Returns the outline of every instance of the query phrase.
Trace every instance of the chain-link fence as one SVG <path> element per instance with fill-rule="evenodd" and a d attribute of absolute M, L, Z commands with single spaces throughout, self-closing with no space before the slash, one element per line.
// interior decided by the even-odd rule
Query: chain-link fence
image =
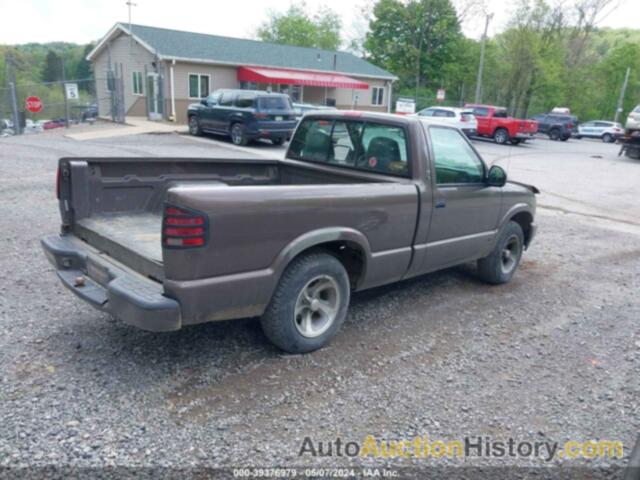
<path fill-rule="evenodd" d="M 7 88 L 0 88 L 0 134 L 34 133 L 53 128 L 93 121 L 97 118 L 99 112 L 117 122 L 124 122 L 124 96 L 122 78 L 114 74 L 105 79 L 78 79 L 62 81 L 11 85 Z"/>

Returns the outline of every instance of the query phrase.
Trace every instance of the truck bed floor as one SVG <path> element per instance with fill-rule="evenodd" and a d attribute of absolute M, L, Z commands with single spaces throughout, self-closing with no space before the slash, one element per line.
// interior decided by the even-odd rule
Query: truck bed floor
<path fill-rule="evenodd" d="M 142 273 L 158 278 L 162 277 L 161 214 L 146 213 L 111 214 L 85 218 L 78 221 L 76 227 L 80 236 L 91 245 L 112 255 L 122 261 L 133 261 L 133 266 Z"/>

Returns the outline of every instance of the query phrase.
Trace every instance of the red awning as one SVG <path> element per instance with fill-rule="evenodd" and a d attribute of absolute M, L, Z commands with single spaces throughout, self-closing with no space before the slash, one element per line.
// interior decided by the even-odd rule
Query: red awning
<path fill-rule="evenodd" d="M 261 67 L 246 67 L 242 66 L 238 68 L 237 77 L 239 81 L 246 82 L 298 85 L 328 87 L 360 89 L 369 89 L 369 84 L 359 81 L 344 75 L 330 73 L 310 72 L 297 70 L 265 68 Z"/>

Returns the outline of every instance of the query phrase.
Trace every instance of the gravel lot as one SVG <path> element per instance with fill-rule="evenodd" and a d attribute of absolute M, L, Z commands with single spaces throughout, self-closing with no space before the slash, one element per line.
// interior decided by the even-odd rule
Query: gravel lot
<path fill-rule="evenodd" d="M 306 356 L 283 355 L 266 341 L 255 319 L 195 326 L 170 334 L 152 334 L 123 325 L 81 302 L 60 285 L 40 249 L 39 237 L 57 231 L 59 220 L 54 193 L 56 159 L 62 156 L 211 156 L 246 157 L 250 154 L 209 139 L 194 140 L 174 134 L 132 136 L 78 143 L 55 133 L 0 140 L 0 382 L 0 466 L 50 465 L 205 466 L 378 465 L 443 465 L 443 460 L 319 458 L 297 456 L 306 435 L 316 442 L 341 439 L 361 442 L 369 434 L 390 440 L 426 435 L 433 439 L 458 439 L 468 435 L 540 441 L 607 439 L 623 441 L 628 456 L 640 429 L 640 301 L 640 203 L 638 197 L 640 162 L 617 157 L 618 146 L 589 141 L 553 142 L 543 139 L 512 148 L 480 141 L 476 144 L 487 160 L 507 166 L 511 178 L 537 185 L 542 191 L 538 216 L 539 234 L 511 285 L 490 287 L 475 279 L 472 264 L 355 295 L 347 322 L 330 347 Z M 543 459 L 452 459 L 455 465 L 545 465 Z M 555 460 L 551 463 L 607 467 L 617 460 Z M 281 155 L 283 150 L 262 144 L 258 154 Z"/>

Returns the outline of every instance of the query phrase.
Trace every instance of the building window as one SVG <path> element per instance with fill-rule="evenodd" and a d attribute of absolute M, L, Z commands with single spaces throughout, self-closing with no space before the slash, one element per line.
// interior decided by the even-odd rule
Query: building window
<path fill-rule="evenodd" d="M 189 98 L 204 98 L 209 95 L 210 87 L 210 76 L 203 74 L 188 74 L 189 82 Z"/>
<path fill-rule="evenodd" d="M 136 95 L 144 95 L 143 82 L 143 77 L 142 72 L 137 71 L 133 71 L 133 94 Z"/>
<path fill-rule="evenodd" d="M 372 97 L 371 104 L 374 105 L 384 105 L 384 92 L 385 88 L 383 87 L 372 87 Z"/>

